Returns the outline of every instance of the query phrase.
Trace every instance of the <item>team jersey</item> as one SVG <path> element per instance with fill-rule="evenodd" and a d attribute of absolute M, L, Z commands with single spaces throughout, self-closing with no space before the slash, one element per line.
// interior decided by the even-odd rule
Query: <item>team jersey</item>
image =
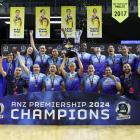
<path fill-rule="evenodd" d="M 87 74 L 85 74 L 82 79 L 82 84 L 85 92 L 88 93 L 97 93 L 98 91 L 98 84 L 100 77 L 97 75 L 93 75 L 91 76 Z"/>
<path fill-rule="evenodd" d="M 7 74 L 10 79 L 12 79 L 14 75 L 15 67 L 15 61 L 13 61 L 10 63 L 6 60 L 8 59 L 3 59 L 2 63 L 3 69 Z M 8 80 L 6 78 L 2 77 L 1 81 L 3 82 L 1 82 L 2 86 L 1 93 L 2 95 L 0 96 L 4 96 L 7 95 L 7 84 Z"/>
<path fill-rule="evenodd" d="M 45 54 L 43 55 L 41 55 L 38 51 L 36 52 L 35 53 L 35 64 L 39 64 L 40 68 L 40 72 L 45 74 L 46 72 L 46 68 L 48 65 L 48 60 L 49 56 Z"/>
<path fill-rule="evenodd" d="M 80 80 L 81 82 L 80 77 L 77 72 L 71 73 L 70 72 L 66 74 L 65 81 L 66 91 L 79 91 L 80 89 L 80 85 L 81 84 Z"/>
<path fill-rule="evenodd" d="M 71 63 L 75 63 L 76 65 L 76 61 L 77 62 L 75 57 L 71 58 L 69 58 L 66 60 L 65 69 L 65 70 L 69 72 L 69 64 Z"/>
<path fill-rule="evenodd" d="M 91 54 L 90 54 L 86 52 L 82 52 L 78 54 L 81 61 L 83 65 L 84 71 L 85 73 L 87 71 L 89 64 L 90 66 L 91 58 Z"/>
<path fill-rule="evenodd" d="M 106 66 L 107 62 L 106 64 L 106 56 L 102 55 L 98 56 L 96 55 L 92 55 L 91 58 L 91 62 L 94 66 L 95 70 L 95 74 L 99 76 L 99 77 L 103 77 Z"/>
<path fill-rule="evenodd" d="M 23 56 L 23 54 L 20 59 L 21 59 L 27 68 L 31 71 L 32 70 L 33 62 L 33 61 L 31 57 L 32 56 L 26 55 Z M 20 63 L 18 57 L 16 57 L 16 59 L 15 63 L 16 67 L 21 67 L 22 69 L 22 77 L 25 77 L 26 76 L 26 72 L 24 70 L 20 65 Z"/>
<path fill-rule="evenodd" d="M 140 57 L 139 55 L 136 59 L 135 71 L 139 70 L 140 68 Z"/>
<path fill-rule="evenodd" d="M 43 80 L 43 84 L 45 85 L 46 89 L 46 91 L 61 91 L 62 81 L 63 83 L 63 78 L 61 76 L 57 75 L 54 76 L 54 77 L 50 75 L 46 75 L 48 76 L 45 76 Z"/>
<path fill-rule="evenodd" d="M 122 56 L 122 64 L 129 63 L 131 66 L 133 72 L 135 68 L 136 55 L 134 54 L 128 54 L 128 56 Z"/>
<path fill-rule="evenodd" d="M 60 66 L 62 62 L 62 58 L 58 57 L 58 58 L 49 57 L 51 58 L 48 58 L 48 62 L 49 66 L 52 64 L 56 65 L 58 68 Z"/>
<path fill-rule="evenodd" d="M 111 95 L 116 94 L 117 94 L 118 91 L 117 91 L 115 82 L 112 78 L 105 76 L 100 80 L 99 86 L 100 86 L 102 90 L 102 94 L 113 94 Z M 119 83 L 120 81 L 120 80 L 117 76 L 116 79 Z"/>
<path fill-rule="evenodd" d="M 27 79 L 28 79 L 28 91 L 31 92 L 38 92 L 42 91 L 43 83 L 43 79 L 45 75 L 46 74 L 41 73 L 37 74 L 35 74 L 32 72 L 30 72 Z"/>
<path fill-rule="evenodd" d="M 5 95 L 13 95 L 14 93 L 14 95 L 23 93 L 24 92 L 24 88 L 25 88 L 29 87 L 27 85 L 27 81 L 23 78 L 21 77 L 17 80 L 13 75 L 12 79 L 10 76 L 9 78 L 9 75 L 6 76 L 7 82 L 7 89 L 6 93 L 8 93 Z"/>
<path fill-rule="evenodd" d="M 122 68 L 121 61 L 122 55 L 120 54 L 115 54 L 114 56 L 110 56 L 110 54 L 107 58 L 107 64 L 111 67 L 113 75 L 118 76 L 119 77 L 122 73 Z"/>

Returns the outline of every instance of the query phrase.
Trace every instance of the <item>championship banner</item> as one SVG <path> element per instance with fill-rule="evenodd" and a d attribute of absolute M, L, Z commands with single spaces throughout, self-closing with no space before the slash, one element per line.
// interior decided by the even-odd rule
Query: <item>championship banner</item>
<path fill-rule="evenodd" d="M 140 17 L 140 0 L 138 0 L 138 17 Z"/>
<path fill-rule="evenodd" d="M 129 4 L 128 0 L 112 0 L 112 17 L 115 19 L 120 23 L 122 23 L 127 17 L 128 19 L 129 13 Z"/>
<path fill-rule="evenodd" d="M 140 102 L 138 101 L 128 99 L 124 97 L 121 97 L 117 95 L 107 95 L 91 94 L 87 94 L 83 92 L 57 92 L 52 91 L 48 92 L 29 93 L 25 95 L 24 94 L 12 96 L 8 96 L 0 99 L 0 124 L 7 124 L 30 125 L 129 125 L 140 124 L 139 117 L 140 119 Z"/>
<path fill-rule="evenodd" d="M 10 10 L 10 38 L 24 38 L 24 19 L 25 11 L 25 7 L 11 7 Z"/>
<path fill-rule="evenodd" d="M 75 38 L 76 28 L 76 6 L 62 6 L 61 9 L 61 29 L 64 29 L 64 32 L 61 32 L 61 38 L 64 38 L 66 36 L 68 38 Z"/>
<path fill-rule="evenodd" d="M 87 38 L 102 38 L 102 6 L 87 6 Z"/>
<path fill-rule="evenodd" d="M 36 38 L 50 38 L 50 7 L 36 7 L 36 28 L 35 26 L 36 32 Z"/>

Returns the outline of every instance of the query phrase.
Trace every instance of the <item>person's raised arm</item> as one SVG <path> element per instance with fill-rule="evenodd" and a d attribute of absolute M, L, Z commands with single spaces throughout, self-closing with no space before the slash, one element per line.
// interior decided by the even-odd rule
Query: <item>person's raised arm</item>
<path fill-rule="evenodd" d="M 2 61 L 3 61 L 3 57 L 0 57 L 0 72 L 4 78 L 5 76 L 6 78 L 7 73 L 3 70 Z"/>
<path fill-rule="evenodd" d="M 79 67 L 80 68 L 78 72 L 79 76 L 82 76 L 83 72 L 83 65 L 77 53 L 77 59 Z"/>
<path fill-rule="evenodd" d="M 66 76 L 66 72 L 64 68 L 65 68 L 66 59 L 65 55 L 62 63 L 60 67 L 60 70 L 63 76 L 65 77 Z"/>
<path fill-rule="evenodd" d="M 18 59 L 21 66 L 28 75 L 30 72 L 31 71 L 27 68 L 22 60 L 21 56 L 19 52 L 17 52 L 17 59 Z"/>
<path fill-rule="evenodd" d="M 31 46 L 34 50 L 36 53 L 38 51 L 36 47 L 35 48 L 35 44 L 33 36 L 33 30 L 30 30 L 29 35 L 30 33 L 30 42 Z"/>

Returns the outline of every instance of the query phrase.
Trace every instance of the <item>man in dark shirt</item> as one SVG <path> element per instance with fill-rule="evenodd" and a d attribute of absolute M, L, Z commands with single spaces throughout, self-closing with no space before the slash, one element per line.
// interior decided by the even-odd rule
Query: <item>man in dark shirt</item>
<path fill-rule="evenodd" d="M 136 82 L 135 78 L 136 80 L 136 75 L 133 73 L 132 73 L 130 64 L 127 63 L 123 65 L 123 70 L 124 74 L 120 77 L 122 86 L 122 95 L 124 95 L 129 98 L 131 99 L 135 99 L 136 101 L 138 94 L 136 91 Z"/>
<path fill-rule="evenodd" d="M 26 79 L 25 81 L 21 76 L 21 74 L 22 72 L 20 67 L 16 67 L 15 70 L 14 75 L 8 72 L 4 71 L 3 67 L 2 66 L 2 58 L 0 58 L 0 72 L 2 75 L 7 81 L 5 93 L 5 95 L 11 95 L 15 94 L 14 95 L 25 92 L 25 90 L 27 87 Z"/>

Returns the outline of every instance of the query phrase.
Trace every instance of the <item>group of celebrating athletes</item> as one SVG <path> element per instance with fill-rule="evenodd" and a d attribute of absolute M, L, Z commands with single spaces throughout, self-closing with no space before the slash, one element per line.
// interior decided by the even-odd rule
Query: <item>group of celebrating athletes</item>
<path fill-rule="evenodd" d="M 115 49 L 113 45 L 108 45 L 108 55 L 106 56 L 101 54 L 101 50 L 100 47 L 94 47 L 94 55 L 87 52 L 87 43 L 82 43 L 80 47 L 80 51 L 75 52 L 77 53 L 76 57 L 68 58 L 65 56 L 66 50 L 62 50 L 60 55 L 58 49 L 53 49 L 51 55 L 46 53 L 46 49 L 45 45 L 39 46 L 39 50 L 36 49 L 33 37 L 33 31 L 30 31 L 30 37 L 31 47 L 28 47 L 25 55 L 21 55 L 18 51 L 14 57 L 13 53 L 9 53 L 6 58 L 4 57 L 0 57 L 0 84 L 1 96 L 12 95 L 16 95 L 22 93 L 33 92 L 56 91 L 82 91 L 89 94 L 110 94 L 114 95 L 117 94 L 124 95 L 130 98 L 135 99 L 139 96 L 140 90 L 140 48 L 138 48 L 138 55 L 130 53 L 127 46 L 123 46 L 122 49 L 121 54 L 116 54 Z M 33 53 L 34 59 L 32 56 Z"/>

